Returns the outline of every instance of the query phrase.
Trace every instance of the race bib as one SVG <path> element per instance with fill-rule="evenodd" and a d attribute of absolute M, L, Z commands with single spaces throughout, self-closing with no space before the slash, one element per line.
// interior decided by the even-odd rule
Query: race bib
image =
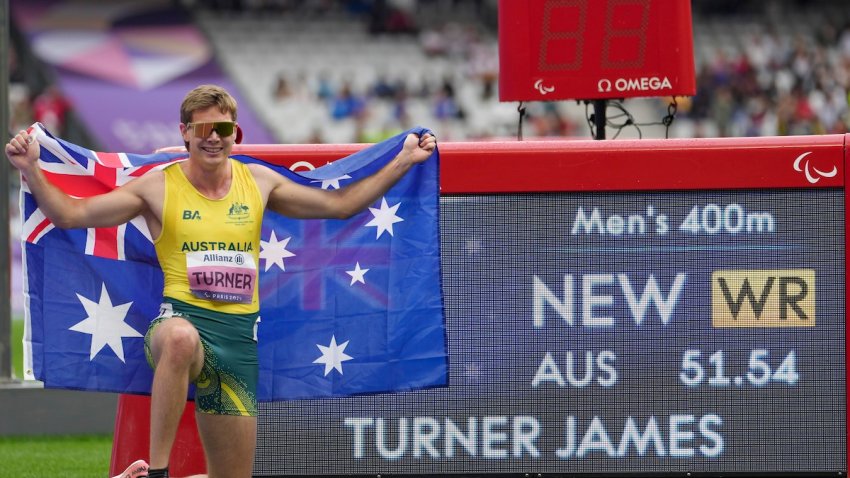
<path fill-rule="evenodd" d="M 252 255 L 244 252 L 231 251 L 186 252 L 188 282 L 191 292 L 198 298 L 215 301 L 241 303 L 246 303 L 252 300 L 257 278 L 257 269 Z"/>

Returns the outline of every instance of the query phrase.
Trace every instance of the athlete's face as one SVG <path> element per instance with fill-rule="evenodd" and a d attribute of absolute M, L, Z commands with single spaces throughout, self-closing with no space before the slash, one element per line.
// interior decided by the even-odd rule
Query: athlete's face
<path fill-rule="evenodd" d="M 195 161 L 212 166 L 226 162 L 230 154 L 236 138 L 236 129 L 232 128 L 231 134 L 224 136 L 220 134 L 218 130 L 227 128 L 211 128 L 204 123 L 225 122 L 232 122 L 233 120 L 230 114 L 224 113 L 214 106 L 209 108 L 195 111 L 192 115 L 192 123 L 179 125 L 184 140 L 188 145 L 190 156 Z"/>

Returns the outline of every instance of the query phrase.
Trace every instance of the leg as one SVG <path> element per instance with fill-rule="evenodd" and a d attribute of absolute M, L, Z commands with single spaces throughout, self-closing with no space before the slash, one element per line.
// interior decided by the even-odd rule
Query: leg
<path fill-rule="evenodd" d="M 207 465 L 207 471 L 210 478 L 251 478 L 256 444 L 257 428 L 257 418 L 246 416 L 218 415 L 203 413 L 196 413 L 196 419 L 205 453 Z"/>
<path fill-rule="evenodd" d="M 164 320 L 153 329 L 150 348 L 155 367 L 151 398 L 150 468 L 156 469 L 168 466 L 171 449 L 176 436 L 180 418 L 185 407 L 189 382 L 199 374 L 203 364 L 203 352 L 198 332 L 191 323 L 180 317 L 172 317 Z"/>

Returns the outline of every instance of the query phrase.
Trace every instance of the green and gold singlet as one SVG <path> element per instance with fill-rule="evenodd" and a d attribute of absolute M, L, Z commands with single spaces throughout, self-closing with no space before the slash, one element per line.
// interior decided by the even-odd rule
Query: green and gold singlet
<path fill-rule="evenodd" d="M 244 164 L 231 159 L 232 181 L 230 192 L 221 199 L 208 199 L 197 191 L 186 178 L 178 163 L 164 169 L 166 187 L 162 219 L 162 233 L 154 242 L 158 258 L 164 274 L 164 296 L 203 308 L 228 313 L 254 313 L 258 311 L 257 264 L 259 260 L 259 247 L 263 208 L 263 201 L 252 174 Z"/>
<path fill-rule="evenodd" d="M 253 176 L 244 164 L 231 159 L 232 179 L 230 191 L 221 199 L 207 199 L 193 187 L 177 163 L 165 168 L 165 196 L 163 208 L 161 236 L 153 242 L 164 274 L 164 302 L 158 318 L 152 322 L 145 339 L 148 361 L 153 365 L 150 349 L 151 333 L 158 324 L 170 317 L 182 317 L 191 322 L 199 332 L 204 350 L 204 366 L 196 381 L 195 402 L 197 411 L 214 414 L 257 416 L 256 395 L 258 368 L 255 329 L 259 309 L 258 296 L 258 275 L 259 247 L 263 210 L 262 198 Z"/>

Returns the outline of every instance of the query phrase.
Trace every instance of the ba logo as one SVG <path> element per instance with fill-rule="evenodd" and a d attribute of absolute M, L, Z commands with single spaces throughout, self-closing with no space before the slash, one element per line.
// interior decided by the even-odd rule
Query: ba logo
<path fill-rule="evenodd" d="M 199 211 L 195 210 L 184 210 L 183 213 L 183 220 L 200 220 L 201 218 Z"/>
<path fill-rule="evenodd" d="M 714 327 L 788 327 L 815 326 L 815 271 L 811 269 L 793 269 L 789 270 L 741 270 L 713 271 L 712 276 L 712 323 Z"/>

